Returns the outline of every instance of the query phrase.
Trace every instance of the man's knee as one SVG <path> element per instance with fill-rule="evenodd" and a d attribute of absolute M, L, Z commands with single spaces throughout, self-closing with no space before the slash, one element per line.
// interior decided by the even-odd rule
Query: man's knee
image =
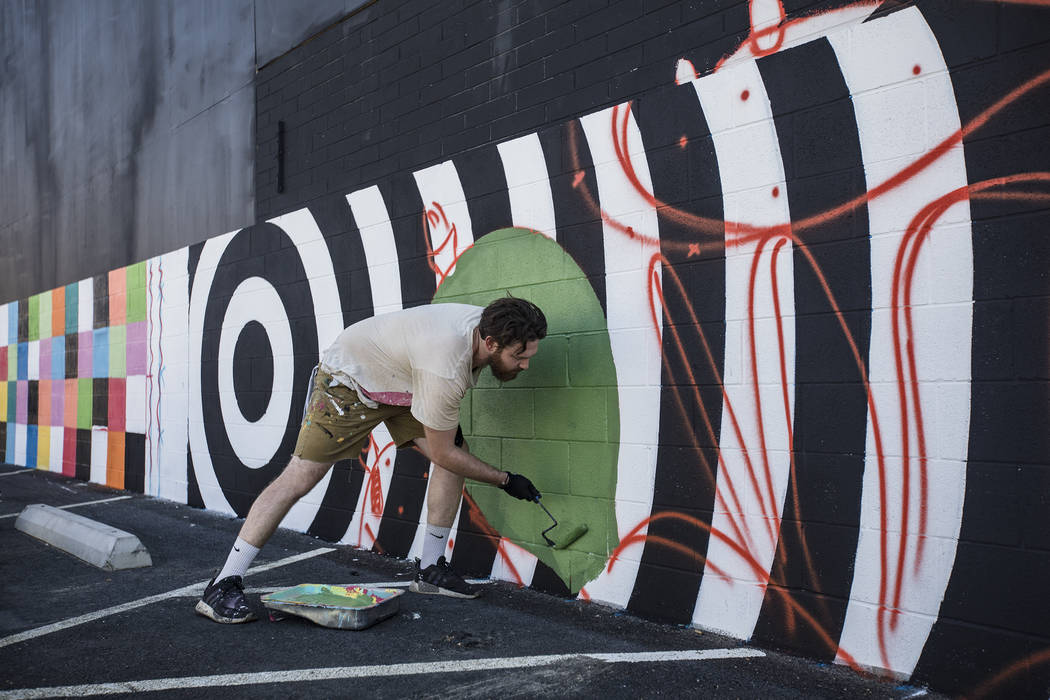
<path fill-rule="evenodd" d="M 323 463 L 307 460 L 293 455 L 279 478 L 282 483 L 281 487 L 286 489 L 298 499 L 304 496 L 321 480 L 331 467 L 332 463 Z"/>

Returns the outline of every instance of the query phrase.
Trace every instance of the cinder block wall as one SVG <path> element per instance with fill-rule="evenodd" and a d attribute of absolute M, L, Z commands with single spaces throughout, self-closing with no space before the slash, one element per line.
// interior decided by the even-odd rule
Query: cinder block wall
<path fill-rule="evenodd" d="M 0 353 L 1 426 L 8 460 L 240 515 L 285 462 L 295 439 L 310 367 L 341 327 L 377 313 L 427 303 L 484 301 L 507 292 L 533 299 L 548 312 L 552 331 L 528 373 L 502 388 L 487 378 L 466 400 L 461 418 L 472 449 L 492 462 L 535 478 L 553 512 L 590 530 L 568 551 L 551 551 L 539 537 L 547 516 L 488 487 L 469 485 L 449 554 L 460 568 L 832 661 L 889 672 L 949 692 L 1044 698 L 1050 681 L 1050 619 L 1035 582 L 1047 578 L 1050 475 L 1046 242 L 1050 57 L 1045 7 L 1007 3 L 826 4 L 626 2 L 387 2 L 379 0 L 261 69 L 256 79 L 256 224 L 104 276 L 7 304 L 9 345 Z M 289 515 L 286 526 L 397 556 L 413 556 L 424 512 L 428 464 L 378 430 L 360 461 L 341 464 Z"/>

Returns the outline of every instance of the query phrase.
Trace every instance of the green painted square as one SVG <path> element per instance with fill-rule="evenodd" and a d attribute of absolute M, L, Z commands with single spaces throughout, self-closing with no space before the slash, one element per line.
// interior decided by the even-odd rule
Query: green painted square
<path fill-rule="evenodd" d="M 131 289 L 129 288 L 126 293 L 127 316 L 126 319 L 127 323 L 141 322 L 146 320 L 146 290 L 142 288 Z"/>
<path fill-rule="evenodd" d="M 126 326 L 120 325 L 109 327 L 108 343 L 109 347 L 109 377 L 115 377 L 122 378 L 126 376 Z"/>
<path fill-rule="evenodd" d="M 473 390 L 468 390 L 460 404 L 460 415 L 459 413 L 460 426 L 465 434 L 472 434 L 471 410 Z"/>
<path fill-rule="evenodd" d="M 514 286 L 531 285 L 541 282 L 566 279 L 569 275 L 565 267 L 565 262 L 572 259 L 565 256 L 559 259 L 557 267 L 551 268 L 551 256 L 545 255 L 539 249 L 545 244 L 533 233 L 527 233 L 504 240 L 500 245 L 513 246 L 515 237 L 519 239 L 515 256 L 499 255 L 498 260 L 498 274 L 496 278 L 506 286 Z"/>
<path fill-rule="evenodd" d="M 77 429 L 91 429 L 92 425 L 93 389 L 93 379 L 89 378 L 79 378 L 77 388 Z"/>
<path fill-rule="evenodd" d="M 131 289 L 140 290 L 144 290 L 146 286 L 146 262 L 144 261 L 131 265 L 126 268 L 126 289 L 130 291 Z"/>
<path fill-rule="evenodd" d="M 467 446 L 471 454 L 493 466 L 500 470 L 502 461 L 501 454 L 502 447 L 501 442 L 498 438 L 486 437 L 470 437 L 467 441 Z"/>
<path fill-rule="evenodd" d="M 564 387 L 568 385 L 568 362 L 567 357 L 568 339 L 563 336 L 549 336 L 540 341 L 538 352 L 530 361 L 528 369 L 520 373 L 513 383 L 514 388 L 551 387 Z"/>
<path fill-rule="evenodd" d="M 530 285 L 526 287 L 510 287 L 509 291 L 515 296 L 529 299 L 543 310 L 548 322 L 548 335 L 591 332 L 605 332 L 605 318 L 597 313 L 590 313 L 589 301 L 595 297 L 586 280 L 573 280 Z M 582 292 L 588 291 L 589 297 Z M 581 300 L 577 304 L 574 300 Z"/>
<path fill-rule="evenodd" d="M 7 381 L 16 381 L 18 378 L 17 374 L 18 370 L 18 344 L 11 344 L 7 346 L 8 360 L 8 372 Z"/>
<path fill-rule="evenodd" d="M 65 287 L 65 333 L 77 333 L 79 322 L 78 313 L 79 305 L 78 306 L 79 284 L 70 284 Z"/>
<path fill-rule="evenodd" d="M 502 456 L 505 464 L 504 469 L 528 476 L 545 496 L 549 493 L 567 494 L 569 490 L 569 443 L 560 441 L 503 439 Z"/>
<path fill-rule="evenodd" d="M 33 295 L 28 298 L 28 341 L 40 340 L 39 330 L 40 316 L 40 302 L 39 295 Z"/>
<path fill-rule="evenodd" d="M 569 480 L 570 484 L 569 493 L 576 496 L 592 497 L 609 496 L 609 486 L 601 480 L 594 478 L 594 474 L 604 473 L 610 463 L 614 465 L 617 454 L 617 445 L 606 442 L 569 442 Z"/>
<path fill-rule="evenodd" d="M 40 339 L 50 338 L 52 334 L 52 297 L 51 292 L 47 292 L 40 295 L 39 310 L 39 330 L 38 335 Z"/>
<path fill-rule="evenodd" d="M 533 390 L 487 389 L 478 387 L 474 390 L 472 400 L 472 425 L 474 434 L 484 436 L 530 438 L 534 435 L 533 410 Z"/>
<path fill-rule="evenodd" d="M 537 434 L 549 439 L 580 441 L 605 441 L 607 437 L 607 405 L 605 389 L 597 387 L 576 387 L 555 389 L 536 389 L 536 406 L 535 427 Z"/>
<path fill-rule="evenodd" d="M 612 351 L 608 333 L 598 333 L 576 334 L 568 338 L 568 372 L 569 384 L 574 387 L 587 386 L 608 386 L 617 385 L 615 374 L 606 363 L 595 362 L 594 358 L 610 356 Z M 643 362 L 645 358 L 640 358 L 636 361 Z"/>

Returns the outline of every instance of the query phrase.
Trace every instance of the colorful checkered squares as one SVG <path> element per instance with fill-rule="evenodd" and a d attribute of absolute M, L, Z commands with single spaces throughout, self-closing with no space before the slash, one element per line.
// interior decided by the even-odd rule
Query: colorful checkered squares
<path fill-rule="evenodd" d="M 0 448 L 7 462 L 56 471 L 116 487 L 142 489 L 144 450 L 147 357 L 148 353 L 146 263 L 140 263 L 0 306 L 0 339 Z"/>

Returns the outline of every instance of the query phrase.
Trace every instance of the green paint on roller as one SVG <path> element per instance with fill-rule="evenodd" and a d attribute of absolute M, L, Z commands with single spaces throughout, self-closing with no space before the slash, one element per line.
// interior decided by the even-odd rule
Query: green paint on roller
<path fill-rule="evenodd" d="M 555 541 L 554 549 L 559 550 L 563 550 L 570 546 L 588 532 L 589 527 L 585 524 L 580 524 L 570 528 L 564 536 L 556 532 L 551 538 Z"/>

